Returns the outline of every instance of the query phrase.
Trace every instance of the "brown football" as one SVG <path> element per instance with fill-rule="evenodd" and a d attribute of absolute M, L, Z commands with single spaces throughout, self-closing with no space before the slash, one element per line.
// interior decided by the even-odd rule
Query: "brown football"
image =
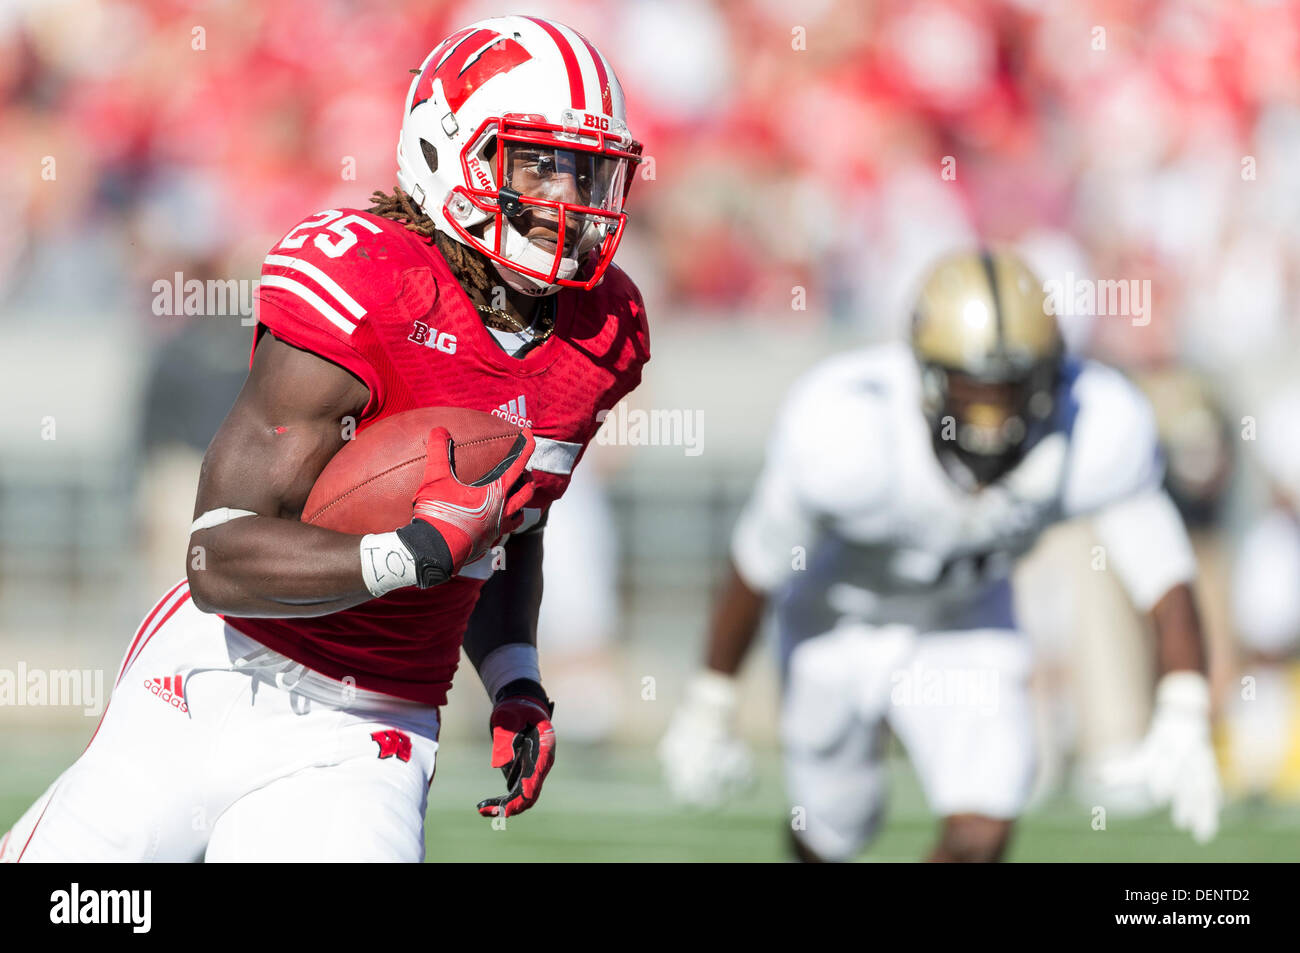
<path fill-rule="evenodd" d="M 312 488 L 302 513 L 302 521 L 341 532 L 356 534 L 386 532 L 405 525 L 412 519 L 413 498 L 423 479 L 429 431 L 439 425 L 451 433 L 453 473 L 467 485 L 489 473 L 510 454 L 521 429 L 489 413 L 464 408 L 437 407 L 415 409 L 392 415 L 362 431 L 330 460 Z"/>

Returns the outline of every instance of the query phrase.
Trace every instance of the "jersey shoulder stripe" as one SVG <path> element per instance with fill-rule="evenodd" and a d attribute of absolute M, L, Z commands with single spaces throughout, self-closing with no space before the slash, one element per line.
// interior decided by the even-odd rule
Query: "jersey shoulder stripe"
<path fill-rule="evenodd" d="M 293 271 L 298 271 L 314 280 L 320 287 L 327 291 L 355 318 L 359 319 L 365 315 L 366 310 L 328 274 L 312 263 L 290 256 L 271 254 L 265 260 L 266 265 L 277 266 Z"/>
<path fill-rule="evenodd" d="M 296 280 L 275 274 L 264 274 L 261 281 L 262 287 L 279 289 L 288 292 L 307 304 L 345 333 L 352 334 L 356 329 L 356 324 L 346 318 L 312 290 Z"/>

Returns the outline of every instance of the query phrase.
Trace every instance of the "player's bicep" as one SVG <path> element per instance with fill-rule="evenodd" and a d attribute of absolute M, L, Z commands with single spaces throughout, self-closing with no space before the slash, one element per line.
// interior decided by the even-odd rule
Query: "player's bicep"
<path fill-rule="evenodd" d="M 1101 365 L 1089 365 L 1080 374 L 1074 386 L 1076 400 L 1080 406 L 1071 437 L 1072 449 L 1062 504 L 1067 517 L 1084 516 L 1125 500 L 1159 491 L 1164 477 L 1164 462 L 1154 410 L 1138 388 L 1117 371 Z"/>
<path fill-rule="evenodd" d="M 798 563 L 811 550 L 817 530 L 814 517 L 800 495 L 789 474 L 769 460 L 734 527 L 731 543 L 731 557 L 738 573 L 748 586 L 755 591 L 768 592 L 780 586 Z"/>
<path fill-rule="evenodd" d="M 204 456 L 195 508 L 195 516 L 224 507 L 250 511 L 259 515 L 292 518 L 298 516 L 314 482 L 330 458 L 341 448 L 369 398 L 368 389 L 349 372 L 330 362 L 285 343 L 267 332 L 258 344 L 248 379 Z"/>
<path fill-rule="evenodd" d="M 1110 504 L 1093 515 L 1092 523 L 1108 567 L 1113 570 L 1136 607 L 1142 611 L 1148 611 L 1175 586 L 1192 582 L 1196 574 L 1196 562 L 1193 548 L 1182 519 L 1168 493 L 1158 486 Z"/>
<path fill-rule="evenodd" d="M 767 446 L 763 470 L 732 534 L 731 558 L 742 580 L 754 591 L 770 592 L 784 584 L 792 572 L 804 567 L 827 522 L 849 512 L 861 519 L 881 512 L 889 485 L 889 474 L 881 448 L 891 446 L 888 419 L 881 402 L 869 389 L 844 387 L 838 379 L 822 380 L 817 371 L 795 388 L 780 412 Z"/>

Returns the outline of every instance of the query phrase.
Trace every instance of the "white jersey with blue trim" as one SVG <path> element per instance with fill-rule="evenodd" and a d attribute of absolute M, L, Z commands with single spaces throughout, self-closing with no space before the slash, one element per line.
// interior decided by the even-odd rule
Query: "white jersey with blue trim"
<path fill-rule="evenodd" d="M 764 469 L 733 533 L 732 556 L 738 570 L 750 587 L 777 595 L 784 633 L 797 638 L 824 632 L 846 617 L 873 624 L 903 623 L 930 630 L 1013 626 L 1008 579 L 1015 562 L 1051 523 L 1080 516 L 1092 516 L 1108 562 L 1141 610 L 1150 608 L 1172 585 L 1192 579 L 1195 564 L 1182 522 L 1162 486 L 1163 466 L 1153 412 L 1140 391 L 1116 370 L 1092 361 L 1067 361 L 1050 424 L 1014 468 L 994 483 L 973 492 L 956 481 L 937 457 L 921 406 L 921 379 L 914 357 L 904 345 L 891 343 L 830 358 L 805 375 L 789 393 L 769 442 Z"/>

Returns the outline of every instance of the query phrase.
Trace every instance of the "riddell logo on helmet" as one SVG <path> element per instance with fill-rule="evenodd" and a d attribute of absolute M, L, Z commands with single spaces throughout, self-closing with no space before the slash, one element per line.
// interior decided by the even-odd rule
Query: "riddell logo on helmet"
<path fill-rule="evenodd" d="M 456 354 L 457 337 L 447 332 L 439 332 L 423 322 L 414 321 L 412 333 L 408 337 L 409 341 L 450 354 Z"/>
<path fill-rule="evenodd" d="M 490 190 L 491 186 L 491 179 L 483 169 L 480 161 L 476 157 L 470 159 L 468 164 L 480 187 L 485 190 Z"/>

